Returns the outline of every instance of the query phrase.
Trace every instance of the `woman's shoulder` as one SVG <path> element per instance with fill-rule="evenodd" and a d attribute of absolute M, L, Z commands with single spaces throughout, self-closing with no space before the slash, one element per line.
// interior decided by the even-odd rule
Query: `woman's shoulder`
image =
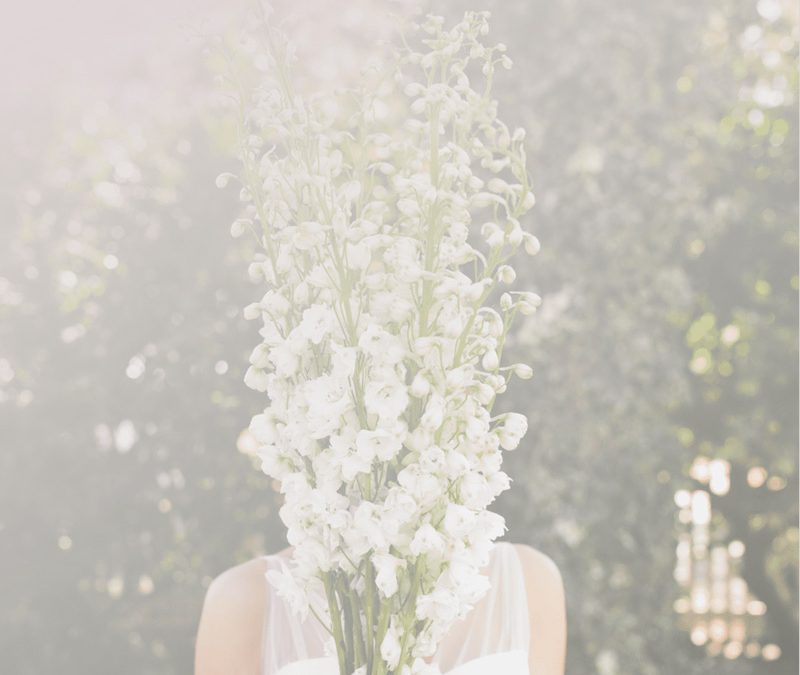
<path fill-rule="evenodd" d="M 514 543 L 507 542 L 515 549 L 526 572 L 531 574 L 542 580 L 558 584 L 562 583 L 562 579 L 560 570 L 558 566 L 550 556 L 528 544 Z"/>
<path fill-rule="evenodd" d="M 266 557 L 258 557 L 225 570 L 212 581 L 206 592 L 196 642 L 196 675 L 214 675 L 227 672 L 257 672 L 267 597 L 265 575 L 268 563 Z"/>
<path fill-rule="evenodd" d="M 245 601 L 251 597 L 250 592 L 255 584 L 262 584 L 266 581 L 264 576 L 267 569 L 267 557 L 259 556 L 225 570 L 213 579 L 208 588 L 205 599 L 217 602 L 231 600 Z"/>
<path fill-rule="evenodd" d="M 550 556 L 528 545 L 522 544 L 513 544 L 521 561 L 524 575 L 531 631 L 530 644 L 530 663 L 532 672 L 560 674 L 564 674 L 567 632 L 565 589 L 560 569 Z"/>
<path fill-rule="evenodd" d="M 565 600 L 565 594 L 563 580 L 559 567 L 549 555 L 527 544 L 512 543 L 519 557 L 522 566 L 532 616 L 540 612 L 552 616 L 562 610 Z"/>
<path fill-rule="evenodd" d="M 291 548 L 286 548 L 281 551 L 270 555 L 259 556 L 226 569 L 212 580 L 206 593 L 206 602 L 211 602 L 215 605 L 242 604 L 251 605 L 257 596 L 256 590 L 266 588 L 265 574 L 269 567 L 269 559 L 285 558 L 291 553 Z M 264 597 L 258 598 L 259 603 L 263 603 Z"/>

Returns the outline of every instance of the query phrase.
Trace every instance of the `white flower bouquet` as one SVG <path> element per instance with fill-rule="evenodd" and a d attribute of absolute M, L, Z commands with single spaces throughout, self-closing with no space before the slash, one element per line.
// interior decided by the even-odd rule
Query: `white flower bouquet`
<path fill-rule="evenodd" d="M 485 46 L 488 12 L 470 13 L 447 31 L 441 17 L 431 16 L 405 34 L 390 63 L 365 69 L 358 89 L 304 98 L 293 91 L 287 42 L 265 23 L 240 44 L 261 75 L 258 86 L 240 89 L 236 101 L 241 114 L 241 175 L 221 174 L 217 184 L 240 180 L 244 214 L 231 226 L 234 236 L 251 231 L 260 248 L 248 271 L 252 280 L 265 283 L 264 297 L 244 309 L 247 318 L 259 321 L 261 341 L 251 353 L 245 384 L 268 395 L 268 406 L 253 418 L 249 429 L 258 442 L 264 472 L 278 480 L 285 500 L 280 512 L 293 548 L 291 563 L 269 580 L 300 616 L 312 613 L 331 632 L 342 675 L 437 672 L 427 661 L 444 635 L 488 591 L 488 579 L 480 573 L 495 539 L 505 531 L 504 519 L 486 508 L 510 483 L 502 468 L 502 451 L 516 449 L 528 426 L 523 414 L 492 414 L 497 395 L 503 393 L 511 376 L 531 377 L 531 369 L 525 364 L 500 365 L 506 335 L 517 312 L 533 313 L 541 300 L 534 293 L 510 291 L 516 275 L 508 260 L 522 246 L 531 256 L 539 250 L 538 239 L 523 230 L 519 219 L 535 204 L 527 172 L 522 129 L 511 130 L 499 119 L 490 88 L 496 67 L 511 67 L 503 45 Z"/>

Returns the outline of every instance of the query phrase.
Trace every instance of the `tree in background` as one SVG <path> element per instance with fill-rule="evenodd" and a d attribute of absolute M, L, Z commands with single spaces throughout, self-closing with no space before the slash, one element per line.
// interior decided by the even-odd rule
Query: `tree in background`
<path fill-rule="evenodd" d="M 676 538 L 674 493 L 693 484 L 688 470 L 699 455 L 731 462 L 732 488 L 712 501 L 720 536 L 745 543 L 745 574 L 752 591 L 767 604 L 765 632 L 784 652 L 770 667 L 781 675 L 795 672 L 789 635 L 796 622 L 796 485 L 797 191 L 797 22 L 788 4 L 763 2 L 744 8 L 735 3 L 493 0 L 493 37 L 507 42 L 517 68 L 496 86 L 502 112 L 531 130 L 528 147 L 538 202 L 531 222 L 544 247 L 523 285 L 541 290 L 545 304 L 514 335 L 508 347 L 536 365 L 538 383 L 508 397 L 509 409 L 527 408 L 532 430 L 508 463 L 515 485 L 499 505 L 514 539 L 530 542 L 553 557 L 563 570 L 569 605 L 568 672 L 631 675 L 764 673 L 764 662 L 710 656 L 692 644 L 672 608 L 681 591 L 673 578 Z M 151 86 L 134 101 L 114 99 L 108 107 L 60 117 L 10 150 L 16 168 L 0 185 L 9 243 L 0 250 L 0 504 L 2 563 L 0 631 L 3 670 L 24 675 L 43 672 L 168 674 L 189 672 L 193 637 L 205 585 L 222 568 L 284 545 L 269 483 L 233 445 L 254 406 L 241 380 L 253 338 L 240 310 L 253 296 L 241 266 L 251 256 L 226 231 L 238 208 L 232 196 L 213 189 L 214 178 L 229 160 L 233 140 L 208 95 L 209 75 L 194 71 L 172 88 Z M 752 469 L 765 468 L 764 488 L 744 487 Z M 475 7 L 462 0 L 447 0 L 453 16 Z M 782 100 L 768 94 L 785 77 Z"/>
<path fill-rule="evenodd" d="M 739 473 L 759 463 L 772 463 L 781 481 L 794 482 L 797 416 L 796 359 L 797 190 L 796 87 L 797 20 L 791 3 L 759 3 L 758 8 L 726 3 L 590 3 L 497 2 L 494 6 L 494 26 L 526 80 L 508 79 L 497 88 L 497 99 L 517 113 L 523 126 L 535 129 L 529 148 L 538 201 L 532 225 L 544 248 L 529 286 L 544 288 L 544 307 L 516 336 L 521 358 L 532 350 L 540 379 L 528 404 L 531 426 L 526 450 L 513 455 L 510 472 L 517 484 L 502 504 L 513 536 L 526 539 L 552 555 L 566 573 L 570 622 L 569 673 L 761 672 L 764 662 L 708 657 L 691 643 L 671 608 L 678 595 L 672 572 L 676 541 L 674 493 L 692 482 L 688 472 L 697 455 L 738 457 Z M 734 489 L 726 503 L 746 521 L 753 520 L 761 538 L 749 541 L 744 560 L 752 589 L 776 609 L 764 634 L 782 645 L 784 657 L 770 664 L 775 673 L 796 671 L 796 621 L 787 610 L 796 605 L 796 498 L 789 489 L 773 493 L 774 506 Z M 746 364 L 700 368 L 696 341 L 711 312 L 718 332 L 740 316 L 743 338 L 738 350 Z M 749 123 L 749 96 L 767 97 L 774 84 L 783 95 Z M 722 536 L 744 537 L 747 523 Z M 726 395 L 706 394 L 723 386 Z"/>
<path fill-rule="evenodd" d="M 743 542 L 742 574 L 752 594 L 766 605 L 764 636 L 779 646 L 782 657 L 758 672 L 790 673 L 798 670 L 797 557 L 797 413 L 798 369 L 797 336 L 798 244 L 797 9 L 792 2 L 759 2 L 754 10 L 731 3 L 712 13 L 702 39 L 706 59 L 686 67 L 677 84 L 696 112 L 683 120 L 684 137 L 692 143 L 693 182 L 701 188 L 706 207 L 685 230 L 686 269 L 696 296 L 686 329 L 692 397 L 676 417 L 680 422 L 679 436 L 689 450 L 703 460 L 713 458 L 729 463 L 730 488 L 711 498 L 722 542 Z M 697 114 L 712 91 L 718 107 L 714 116 Z"/>
<path fill-rule="evenodd" d="M 228 565 L 283 546 L 269 483 L 235 447 L 254 405 L 241 382 L 252 340 L 240 311 L 252 294 L 241 264 L 251 253 L 239 250 L 225 227 L 238 205 L 214 188 L 215 175 L 227 161 L 230 138 L 209 113 L 207 75 L 203 72 L 194 96 L 152 102 L 117 100 L 68 114 L 69 127 L 54 121 L 54 139 L 43 149 L 34 171 L 17 179 L 18 210 L 10 242 L 0 253 L 0 345 L 0 423 L 4 443 L 0 471 L 2 561 L 0 627 L 3 673 L 175 673 L 191 671 L 192 641 L 206 583 Z"/>

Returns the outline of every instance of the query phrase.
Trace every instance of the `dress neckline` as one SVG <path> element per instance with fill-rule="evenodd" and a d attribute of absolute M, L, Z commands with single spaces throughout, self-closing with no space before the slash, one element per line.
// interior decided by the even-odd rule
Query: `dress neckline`
<path fill-rule="evenodd" d="M 485 661 L 502 661 L 492 667 L 503 668 L 499 672 L 509 675 L 528 675 L 528 655 L 522 648 L 483 655 L 466 661 L 447 671 L 443 671 L 441 675 L 484 675 Z M 312 672 L 316 675 L 333 675 L 337 673 L 338 665 L 336 657 L 329 656 L 294 661 L 286 664 L 279 670 L 278 675 L 305 675 Z"/>

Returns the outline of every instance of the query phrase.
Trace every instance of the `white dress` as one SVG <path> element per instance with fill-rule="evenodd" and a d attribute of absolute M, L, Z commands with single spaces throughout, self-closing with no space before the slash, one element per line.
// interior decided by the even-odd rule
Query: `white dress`
<path fill-rule="evenodd" d="M 498 542 L 491 551 L 487 574 L 491 584 L 490 590 L 463 620 L 456 623 L 441 643 L 433 659 L 444 675 L 530 675 L 528 663 L 530 629 L 526 589 L 522 564 L 516 546 L 507 542 Z M 336 656 L 326 655 L 325 644 L 330 636 L 311 614 L 304 623 L 296 618 L 287 604 L 265 580 L 268 595 L 263 637 L 263 675 L 339 675 Z M 282 553 L 265 557 L 268 569 L 279 569 Z"/>

